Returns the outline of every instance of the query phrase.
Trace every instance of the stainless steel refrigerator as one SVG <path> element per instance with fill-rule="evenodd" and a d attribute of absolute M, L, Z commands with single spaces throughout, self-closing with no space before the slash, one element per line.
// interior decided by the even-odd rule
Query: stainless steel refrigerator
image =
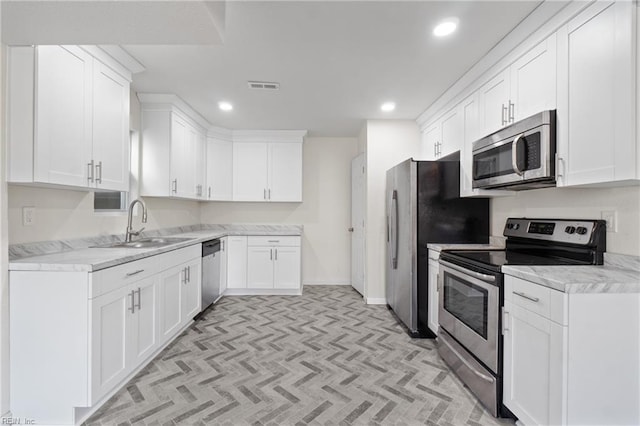
<path fill-rule="evenodd" d="M 416 161 L 409 159 L 388 170 L 386 191 L 387 223 L 386 299 L 388 305 L 413 337 L 436 337 L 427 325 L 428 287 L 428 243 L 489 243 L 489 200 L 481 198 L 459 198 L 460 178 L 459 154 L 455 153 L 436 161 Z"/>

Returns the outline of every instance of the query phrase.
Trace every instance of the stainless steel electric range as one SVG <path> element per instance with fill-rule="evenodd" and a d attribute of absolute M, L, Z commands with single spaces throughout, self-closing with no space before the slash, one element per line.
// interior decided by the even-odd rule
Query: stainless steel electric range
<path fill-rule="evenodd" d="M 439 322 L 438 351 L 443 359 L 495 417 L 512 416 L 502 404 L 502 359 L 501 310 L 504 300 L 502 265 L 601 265 L 606 247 L 606 223 L 601 220 L 581 220 L 508 218 L 503 233 L 506 238 L 505 250 L 443 250 L 440 256 L 440 270 L 438 282 L 439 296 Z"/>

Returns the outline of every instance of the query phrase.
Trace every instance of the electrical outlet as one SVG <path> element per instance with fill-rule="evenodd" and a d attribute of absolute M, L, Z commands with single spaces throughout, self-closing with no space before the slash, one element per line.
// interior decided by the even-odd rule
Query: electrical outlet
<path fill-rule="evenodd" d="M 35 207 L 23 207 L 22 212 L 22 220 L 23 226 L 30 226 L 34 224 L 35 220 Z"/>
<path fill-rule="evenodd" d="M 606 231 L 609 232 L 617 232 L 617 212 L 615 211 L 602 211 L 601 214 L 601 218 L 606 221 Z"/>

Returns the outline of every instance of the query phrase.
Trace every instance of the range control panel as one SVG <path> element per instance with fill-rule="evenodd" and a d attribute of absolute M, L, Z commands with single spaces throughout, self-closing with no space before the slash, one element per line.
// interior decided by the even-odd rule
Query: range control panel
<path fill-rule="evenodd" d="M 510 218 L 506 221 L 503 235 L 506 237 L 514 237 L 555 242 L 585 245 L 593 245 L 601 232 L 605 232 L 606 224 L 603 220 L 590 220 L 544 219 Z"/>

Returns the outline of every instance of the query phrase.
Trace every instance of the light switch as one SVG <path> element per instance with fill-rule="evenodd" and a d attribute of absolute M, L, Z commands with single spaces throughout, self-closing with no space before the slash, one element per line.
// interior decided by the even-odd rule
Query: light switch
<path fill-rule="evenodd" d="M 23 207 L 22 212 L 22 220 L 23 226 L 30 226 L 34 224 L 35 220 L 35 207 Z"/>

